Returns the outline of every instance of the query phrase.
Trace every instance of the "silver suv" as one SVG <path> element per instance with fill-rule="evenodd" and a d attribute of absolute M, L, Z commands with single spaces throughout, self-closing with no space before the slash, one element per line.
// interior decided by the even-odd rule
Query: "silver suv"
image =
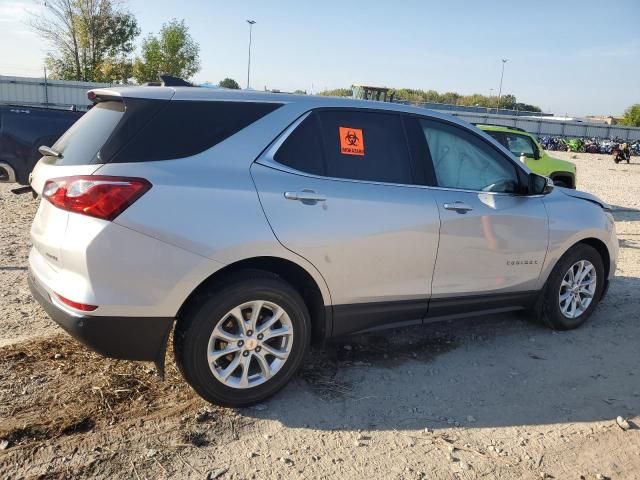
<path fill-rule="evenodd" d="M 610 208 L 591 194 L 560 188 L 532 173 L 489 135 L 455 118 L 404 105 L 318 97 L 189 88 L 140 87 L 92 90 L 88 95 L 96 104 L 56 144 L 46 148 L 32 175 L 32 187 L 42 198 L 31 232 L 34 245 L 29 258 L 31 291 L 51 317 L 79 341 L 107 357 L 155 362 L 162 373 L 168 338 L 172 329 L 175 358 L 186 380 L 205 399 L 222 405 L 241 406 L 260 401 L 283 387 L 299 367 L 311 341 L 390 326 L 417 324 L 472 315 L 528 309 L 554 329 L 577 328 L 592 314 L 615 270 L 618 247 Z"/>

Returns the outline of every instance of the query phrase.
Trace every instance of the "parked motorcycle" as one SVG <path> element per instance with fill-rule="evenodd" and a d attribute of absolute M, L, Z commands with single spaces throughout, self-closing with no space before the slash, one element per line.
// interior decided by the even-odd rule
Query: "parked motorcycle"
<path fill-rule="evenodd" d="M 614 157 L 614 162 L 617 164 L 623 161 L 630 163 L 630 159 L 631 153 L 630 147 L 628 143 L 623 143 L 619 144 L 615 144 L 615 147 L 611 150 Z"/>
<path fill-rule="evenodd" d="M 595 138 L 590 138 L 592 139 L 587 140 L 584 145 L 584 151 L 587 153 L 600 153 L 600 146 L 598 142 Z"/>
<path fill-rule="evenodd" d="M 583 152 L 585 151 L 584 147 L 584 143 L 582 139 L 576 138 L 571 138 L 573 139 L 569 139 L 566 143 L 567 152 Z"/>

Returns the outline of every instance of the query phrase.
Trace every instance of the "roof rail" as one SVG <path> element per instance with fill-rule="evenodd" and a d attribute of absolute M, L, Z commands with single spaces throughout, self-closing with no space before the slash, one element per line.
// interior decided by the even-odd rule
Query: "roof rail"
<path fill-rule="evenodd" d="M 480 122 L 474 122 L 476 123 L 471 123 L 475 126 L 481 126 L 479 125 L 485 126 L 489 126 L 505 128 L 509 129 L 523 132 L 527 133 L 527 131 L 521 128 L 517 127 L 510 126 L 497 124 L 488 123 Z"/>

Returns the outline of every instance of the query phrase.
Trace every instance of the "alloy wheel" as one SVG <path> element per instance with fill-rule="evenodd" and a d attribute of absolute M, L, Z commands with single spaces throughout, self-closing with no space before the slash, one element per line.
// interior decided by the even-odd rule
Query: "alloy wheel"
<path fill-rule="evenodd" d="M 287 360 L 292 348 L 294 332 L 290 318 L 284 309 L 275 303 L 261 300 L 255 300 L 236 306 L 219 320 L 212 332 L 208 343 L 207 358 L 210 369 L 216 378 L 225 385 L 232 388 L 241 389 L 251 388 L 264 383 L 277 374 Z"/>
<path fill-rule="evenodd" d="M 579 317 L 586 311 L 593 300 L 596 290 L 596 283 L 597 281 L 596 270 L 593 264 L 586 260 L 580 260 L 572 265 L 565 274 L 560 285 L 559 296 L 559 304 L 561 312 L 565 317 L 573 319 Z"/>

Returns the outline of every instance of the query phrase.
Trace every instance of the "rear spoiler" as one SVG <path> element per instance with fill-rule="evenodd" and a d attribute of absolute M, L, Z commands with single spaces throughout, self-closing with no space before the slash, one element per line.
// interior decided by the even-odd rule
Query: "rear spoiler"
<path fill-rule="evenodd" d="M 126 86 L 111 88 L 101 88 L 89 90 L 87 94 L 89 100 L 95 104 L 102 101 L 123 101 L 124 97 L 143 98 L 166 100 L 170 100 L 175 91 L 163 92 L 162 90 L 150 89 L 146 87 L 196 87 L 195 85 L 181 78 L 163 74 L 159 76 L 161 82 L 148 82 L 140 86 Z"/>
<path fill-rule="evenodd" d="M 153 99 L 158 100 L 169 100 L 175 95 L 175 90 L 171 87 L 160 89 L 155 87 L 145 86 L 121 86 L 123 87 L 100 88 L 89 90 L 87 94 L 88 99 L 95 104 L 96 103 L 106 101 L 113 101 L 126 102 L 127 98 Z"/>

